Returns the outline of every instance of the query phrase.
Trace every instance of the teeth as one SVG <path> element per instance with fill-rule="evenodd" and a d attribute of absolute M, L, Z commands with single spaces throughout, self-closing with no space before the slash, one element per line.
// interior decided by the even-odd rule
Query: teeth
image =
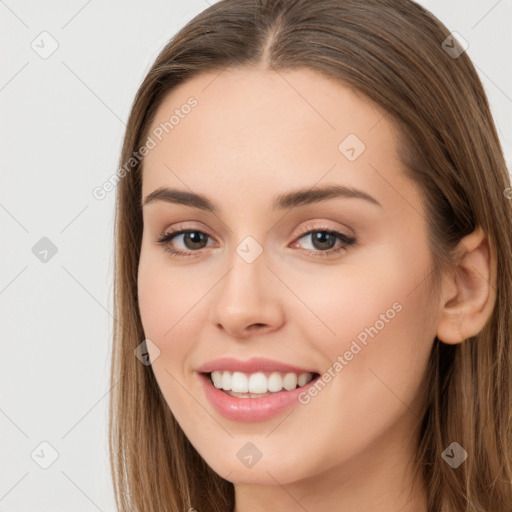
<path fill-rule="evenodd" d="M 238 393 L 246 393 L 262 395 L 271 392 L 280 392 L 283 388 L 289 391 L 294 389 L 298 386 L 303 386 L 313 379 L 313 374 L 308 372 L 299 374 L 293 373 L 272 372 L 267 374 L 263 372 L 259 372 L 251 374 L 246 374 L 241 372 L 219 371 L 213 371 L 211 374 L 211 379 L 215 387 L 227 391 L 234 396 Z"/>
<path fill-rule="evenodd" d="M 260 372 L 261 373 L 255 373 L 250 375 L 248 382 L 248 387 L 247 391 L 251 393 L 266 393 L 268 390 L 268 386 L 267 379 L 264 374 Z"/>
<path fill-rule="evenodd" d="M 247 393 L 249 390 L 248 382 L 248 378 L 246 374 L 239 372 L 234 372 L 231 376 L 230 387 L 229 389 L 235 392 Z M 224 383 L 224 376 L 223 381 Z"/>
<path fill-rule="evenodd" d="M 293 373 L 287 373 L 284 378 L 283 381 L 283 387 L 287 390 L 291 390 L 296 388 L 298 379 L 297 375 Z"/>
<path fill-rule="evenodd" d="M 231 390 L 231 372 L 227 371 L 222 373 L 220 378 L 221 386 L 224 390 Z"/>
<path fill-rule="evenodd" d="M 309 377 L 313 375 L 310 373 L 301 373 L 298 378 L 298 383 L 299 387 L 303 386 L 311 380 L 313 380 Z"/>

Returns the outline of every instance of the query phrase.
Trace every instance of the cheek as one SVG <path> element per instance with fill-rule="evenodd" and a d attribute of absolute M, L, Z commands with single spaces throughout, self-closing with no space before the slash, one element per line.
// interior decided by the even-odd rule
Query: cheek
<path fill-rule="evenodd" d="M 334 375 L 330 389 L 323 404 L 318 400 L 318 414 L 330 404 L 344 404 L 338 413 L 329 417 L 330 425 L 326 427 L 328 431 L 335 431 L 344 421 L 347 437 L 352 438 L 357 449 L 361 450 L 384 432 L 393 430 L 395 424 L 405 417 L 411 421 L 422 416 L 423 405 L 420 398 L 434 335 L 427 330 L 423 315 L 423 301 L 419 296 L 423 290 L 418 290 L 418 295 L 392 294 L 373 310 L 358 314 L 357 323 L 347 314 L 345 323 L 352 333 L 340 337 L 335 349 L 330 348 L 329 359 L 333 362 L 329 369 Z M 343 325 L 338 322 L 337 326 L 342 333 Z M 351 416 L 352 420 L 346 421 L 347 414 Z M 388 308 L 393 303 L 395 307 Z"/>
<path fill-rule="evenodd" d="M 141 319 L 146 337 L 150 338 L 154 337 L 159 339 L 164 335 L 166 330 L 172 325 L 170 316 L 174 310 L 175 295 L 168 289 L 165 276 L 156 265 L 152 265 L 148 258 L 141 258 L 138 276 L 138 300 Z M 164 292 L 167 288 L 168 293 Z"/>
<path fill-rule="evenodd" d="M 390 245 L 366 261 L 365 255 L 359 253 L 357 264 L 351 262 L 336 268 L 322 269 L 313 274 L 295 275 L 296 293 L 308 307 L 308 311 L 301 321 L 304 331 L 304 338 L 315 342 L 314 350 L 322 352 L 327 363 L 326 371 L 330 370 L 334 376 L 344 374 L 333 387 L 339 394 L 340 403 L 355 403 L 366 404 L 396 400 L 391 389 L 404 400 L 412 401 L 425 371 L 435 334 L 435 323 L 428 313 L 428 283 L 429 255 L 426 249 L 412 258 L 410 253 Z"/>
<path fill-rule="evenodd" d="M 181 418 L 186 414 L 187 407 L 190 403 L 190 397 L 179 383 L 185 384 L 186 365 L 190 352 L 194 350 L 194 340 L 199 339 L 198 333 L 194 332 L 195 326 L 203 325 L 196 319 L 201 310 L 197 306 L 200 298 L 198 287 L 190 284 L 190 276 L 186 277 L 186 273 L 170 268 L 162 259 L 161 255 L 142 252 L 138 272 L 138 297 L 140 314 L 145 337 L 151 340 L 159 349 L 158 357 L 154 358 L 151 367 L 159 386 L 170 409 Z"/>
<path fill-rule="evenodd" d="M 400 305 L 409 300 L 407 295 L 412 277 L 400 271 L 393 265 L 380 265 L 378 270 L 374 270 L 375 262 L 366 264 L 360 261 L 358 265 L 346 265 L 342 264 L 337 267 L 319 268 L 313 271 L 288 275 L 287 279 L 293 283 L 294 292 L 300 300 L 294 318 L 300 318 L 303 324 L 311 327 L 305 339 L 313 340 L 327 347 L 352 339 L 369 327 L 378 322 L 378 327 L 382 329 L 381 315 L 391 319 L 399 316 L 397 310 L 402 309 Z"/>
<path fill-rule="evenodd" d="M 194 338 L 183 331 L 192 312 L 183 319 L 191 301 L 187 296 L 187 288 L 180 282 L 178 273 L 165 268 L 153 255 L 147 256 L 142 253 L 138 273 L 138 296 L 140 315 L 145 337 L 153 342 L 158 348 L 158 352 L 154 349 L 157 356 L 153 355 L 151 368 L 168 404 L 172 410 L 176 405 L 176 398 L 181 393 L 176 380 L 182 381 L 181 375 L 184 362 L 190 349 L 190 345 L 179 340 Z"/>
<path fill-rule="evenodd" d="M 190 273 L 171 268 L 165 260 L 165 255 L 142 250 L 138 271 L 138 300 L 140 313 L 145 335 L 166 343 L 172 340 L 174 332 L 189 320 L 188 311 L 200 300 L 201 294 L 200 288 L 196 282 L 192 282 Z M 187 319 L 183 318 L 187 313 Z"/>

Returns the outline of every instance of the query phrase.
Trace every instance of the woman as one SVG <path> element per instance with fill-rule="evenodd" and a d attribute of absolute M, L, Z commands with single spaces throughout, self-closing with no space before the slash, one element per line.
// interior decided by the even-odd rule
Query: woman
<path fill-rule="evenodd" d="M 410 0 L 222 0 L 191 20 L 160 53 L 139 89 L 129 119 L 120 162 L 116 220 L 115 320 L 110 428 L 111 459 L 118 510 L 149 511 L 366 510 L 502 512 L 512 510 L 511 395 L 512 250 L 510 180 L 484 89 L 464 48 L 432 14 Z"/>

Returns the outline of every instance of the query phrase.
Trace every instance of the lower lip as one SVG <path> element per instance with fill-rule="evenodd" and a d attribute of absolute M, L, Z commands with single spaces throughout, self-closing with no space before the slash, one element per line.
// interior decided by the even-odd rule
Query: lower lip
<path fill-rule="evenodd" d="M 298 402 L 298 396 L 314 384 L 320 376 L 318 376 L 307 384 L 299 388 L 289 391 L 284 391 L 276 392 L 260 398 L 240 398 L 231 396 L 214 386 L 209 375 L 202 374 L 198 374 L 201 381 L 207 398 L 218 413 L 231 420 L 252 422 L 266 420 L 282 412 L 293 404 Z"/>

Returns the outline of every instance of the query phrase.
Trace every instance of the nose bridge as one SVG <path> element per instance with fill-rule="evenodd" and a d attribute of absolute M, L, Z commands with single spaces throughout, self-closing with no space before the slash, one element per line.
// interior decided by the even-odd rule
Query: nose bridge
<path fill-rule="evenodd" d="M 273 276 L 267 267 L 268 259 L 262 246 L 252 237 L 246 237 L 235 248 L 228 262 L 229 270 L 219 284 L 219 288 L 215 296 L 212 311 L 214 323 L 221 326 L 235 335 L 240 335 L 245 329 L 254 324 L 262 324 L 275 327 L 281 315 L 279 303 L 275 288 L 271 282 Z"/>
<path fill-rule="evenodd" d="M 220 300 L 234 310 L 246 307 L 253 307 L 257 301 L 262 300 L 262 288 L 263 281 L 268 282 L 266 263 L 266 257 L 260 244 L 253 240 L 249 241 L 244 239 L 234 250 L 229 260 L 230 270 L 226 276 L 221 286 L 222 290 Z"/>

